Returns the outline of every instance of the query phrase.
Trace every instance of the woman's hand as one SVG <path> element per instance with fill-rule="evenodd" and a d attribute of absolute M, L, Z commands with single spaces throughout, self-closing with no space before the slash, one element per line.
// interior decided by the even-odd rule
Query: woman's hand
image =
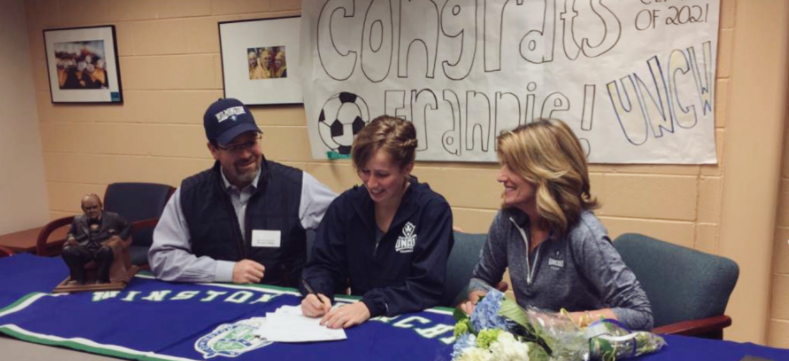
<path fill-rule="evenodd" d="M 371 315 L 369 310 L 363 302 L 355 302 L 355 303 L 336 308 L 332 310 L 323 317 L 320 324 L 332 329 L 343 328 L 348 328 L 362 323 L 369 319 Z"/>
<path fill-rule="evenodd" d="M 607 307 L 607 309 L 594 310 L 575 312 L 570 312 L 568 315 L 572 321 L 581 327 L 588 327 L 592 323 L 601 319 L 612 319 L 616 320 L 618 319 L 611 309 Z"/>
<path fill-rule="evenodd" d="M 486 295 L 486 291 L 476 290 L 478 291 L 473 291 L 469 293 L 467 301 L 465 301 L 457 307 L 462 310 L 465 314 L 471 315 L 475 307 L 479 300 L 482 296 Z"/>
<path fill-rule="evenodd" d="M 329 312 L 332 306 L 329 298 L 322 294 L 318 294 L 317 298 L 315 294 L 309 294 L 302 300 L 301 305 L 302 312 L 304 316 L 311 317 L 315 318 L 323 316 Z"/>

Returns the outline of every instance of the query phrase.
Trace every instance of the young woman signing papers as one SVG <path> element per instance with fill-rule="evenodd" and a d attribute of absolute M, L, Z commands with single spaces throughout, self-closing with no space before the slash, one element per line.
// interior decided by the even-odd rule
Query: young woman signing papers
<path fill-rule="evenodd" d="M 453 243 L 451 210 L 445 199 L 412 176 L 417 144 L 415 128 L 411 123 L 398 118 L 382 116 L 372 121 L 362 129 L 355 139 L 352 151 L 353 163 L 363 184 L 346 191 L 331 204 L 317 232 L 311 260 L 303 273 L 302 294 L 306 295 L 301 304 L 303 315 L 310 317 L 322 317 L 321 323 L 331 328 L 345 328 L 362 323 L 372 317 L 383 315 L 389 316 L 418 311 L 438 305 L 440 301 L 446 274 L 446 263 Z M 334 294 L 343 292 L 349 283 L 352 295 L 362 296 L 361 301 L 333 309 L 330 304 Z"/>

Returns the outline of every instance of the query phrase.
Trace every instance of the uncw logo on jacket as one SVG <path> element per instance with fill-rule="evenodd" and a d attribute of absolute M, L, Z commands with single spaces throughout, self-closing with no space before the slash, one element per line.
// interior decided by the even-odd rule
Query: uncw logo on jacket
<path fill-rule="evenodd" d="M 219 326 L 212 332 L 202 337 L 195 342 L 195 349 L 203 355 L 204 359 L 212 358 L 216 356 L 235 357 L 247 352 L 269 345 L 273 343 L 255 335 L 255 331 L 266 322 L 264 317 L 249 318 L 251 319 L 242 320 L 232 324 L 223 324 Z"/>
<path fill-rule="evenodd" d="M 402 236 L 398 237 L 395 248 L 397 252 L 402 253 L 409 253 L 413 252 L 417 236 L 414 232 L 415 231 L 415 227 L 411 222 L 407 222 L 402 230 L 403 234 Z"/>

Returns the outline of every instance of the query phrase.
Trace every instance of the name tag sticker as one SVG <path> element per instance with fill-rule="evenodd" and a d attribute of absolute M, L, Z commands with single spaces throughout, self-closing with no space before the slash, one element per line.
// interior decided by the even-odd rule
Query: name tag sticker
<path fill-rule="evenodd" d="M 264 247 L 279 248 L 281 243 L 281 231 L 263 230 L 253 230 L 252 235 L 252 247 Z"/>

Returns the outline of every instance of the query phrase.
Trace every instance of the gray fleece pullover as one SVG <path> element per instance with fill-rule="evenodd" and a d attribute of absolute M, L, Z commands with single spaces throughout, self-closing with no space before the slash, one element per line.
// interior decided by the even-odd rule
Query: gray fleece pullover
<path fill-rule="evenodd" d="M 518 209 L 500 210 L 492 224 L 478 264 L 473 272 L 469 289 L 486 291 L 502 280 L 505 269 L 509 268 L 516 300 L 521 307 L 531 306 L 546 310 L 557 311 L 564 308 L 571 312 L 610 308 L 620 321 L 632 330 L 652 330 L 653 318 L 649 300 L 631 270 L 626 266 L 613 246 L 605 228 L 592 212 L 584 211 L 579 221 L 562 237 L 556 237 L 553 233 L 534 250 L 531 261 L 528 256 L 529 221 L 527 216 Z"/>

